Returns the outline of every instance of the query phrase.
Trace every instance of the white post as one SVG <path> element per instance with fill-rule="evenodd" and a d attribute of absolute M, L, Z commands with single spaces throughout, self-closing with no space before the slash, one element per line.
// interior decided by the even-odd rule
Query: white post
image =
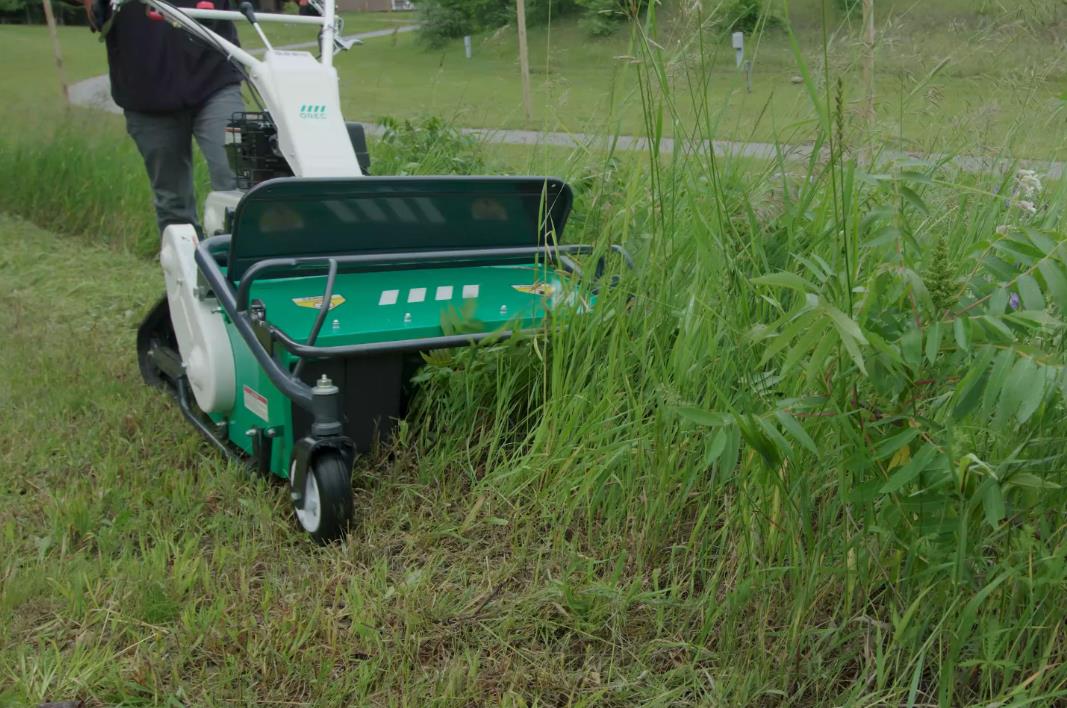
<path fill-rule="evenodd" d="M 465 55 L 468 60 L 472 58 L 472 39 L 470 35 L 464 36 L 464 41 Z"/>
<path fill-rule="evenodd" d="M 50 0 L 42 0 L 44 12 L 51 37 L 57 71 L 58 74 L 65 103 L 69 106 L 69 97 L 68 86 L 65 77 L 62 54 L 57 31 L 55 19 Z"/>
<path fill-rule="evenodd" d="M 523 100 L 526 120 L 530 120 L 531 114 L 530 82 L 525 13 L 525 0 L 517 0 L 517 14 L 520 68 L 522 80 Z"/>
<path fill-rule="evenodd" d="M 865 51 L 863 67 L 863 72 L 867 95 L 865 105 L 865 113 L 868 121 L 873 123 L 875 116 L 875 93 L 874 70 L 875 34 L 874 9 L 874 0 L 863 0 L 863 21 L 865 28 Z"/>
<path fill-rule="evenodd" d="M 743 65 L 744 59 L 744 32 L 734 32 L 732 35 L 732 45 L 735 50 L 736 60 L 736 67 L 740 69 Z"/>

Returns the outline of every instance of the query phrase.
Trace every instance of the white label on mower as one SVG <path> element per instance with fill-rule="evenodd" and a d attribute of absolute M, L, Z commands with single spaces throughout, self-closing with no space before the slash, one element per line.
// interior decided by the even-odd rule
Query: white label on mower
<path fill-rule="evenodd" d="M 243 390 L 244 405 L 246 409 L 266 422 L 269 422 L 269 411 L 268 402 L 266 398 L 245 384 Z"/>
<path fill-rule="evenodd" d="M 453 286 L 438 286 L 435 295 L 435 300 L 442 301 L 450 300 L 453 295 Z"/>
<path fill-rule="evenodd" d="M 409 290 L 407 303 L 419 303 L 424 301 L 426 296 L 426 288 L 421 287 L 419 288 L 413 288 Z"/>
<path fill-rule="evenodd" d="M 383 290 L 380 296 L 379 306 L 395 305 L 397 302 L 399 294 L 399 290 Z"/>
<path fill-rule="evenodd" d="M 477 298 L 479 294 L 479 285 L 474 284 L 472 285 L 464 285 L 462 289 L 462 295 L 463 299 L 468 299 Z"/>

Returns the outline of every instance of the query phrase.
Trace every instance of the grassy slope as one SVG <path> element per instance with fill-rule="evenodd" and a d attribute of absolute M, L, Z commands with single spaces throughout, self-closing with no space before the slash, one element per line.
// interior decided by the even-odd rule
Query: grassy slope
<path fill-rule="evenodd" d="M 0 53 L 4 69 L 0 74 L 0 91 L 8 108 L 32 106 L 33 110 L 52 112 L 61 107 L 59 83 L 55 70 L 52 48 L 47 30 L 44 26 L 0 25 Z M 106 73 L 107 67 L 104 47 L 99 41 L 99 35 L 93 34 L 85 27 L 58 27 L 66 77 L 69 83 Z M 410 23 L 409 13 L 344 13 L 346 34 L 388 28 Z M 315 31 L 297 26 L 283 26 L 267 25 L 268 38 L 278 45 L 315 40 Z M 250 47 L 260 47 L 261 43 L 254 31 L 246 25 L 240 25 L 239 30 L 243 45 Z"/>
<path fill-rule="evenodd" d="M 550 356 L 526 349 L 445 360 L 426 384 L 436 405 L 424 406 L 392 457 L 360 462 L 369 479 L 359 505 L 368 515 L 349 545 L 317 552 L 289 524 L 283 491 L 245 482 L 196 439 L 174 410 L 138 383 L 132 356 L 133 326 L 160 285 L 156 267 L 127 255 L 129 224 L 149 223 L 139 166 L 115 120 L 95 118 L 106 141 L 91 144 L 71 138 L 39 151 L 50 163 L 5 170 L 5 194 L 19 209 L 112 247 L 59 238 L 11 219 L 0 222 L 0 320 L 10 364 L 0 371 L 0 467 L 6 495 L 0 501 L 0 690 L 13 704 L 78 695 L 102 702 L 183 700 L 190 704 L 283 701 L 424 703 L 427 695 L 460 702 L 567 701 L 850 704 L 967 703 L 983 699 L 1047 704 L 1064 694 L 1062 488 L 1008 501 L 1009 521 L 987 526 L 977 498 L 950 494 L 931 505 L 959 519 L 960 535 L 930 535 L 891 513 L 925 490 L 911 488 L 866 506 L 850 496 L 865 473 L 880 487 L 885 469 L 859 471 L 837 419 L 810 423 L 820 454 L 795 449 L 788 464 L 771 471 L 748 449 L 736 467 L 707 461 L 719 438 L 676 419 L 674 402 L 745 411 L 811 390 L 753 375 L 765 347 L 750 336 L 780 313 L 767 289 L 752 287 L 752 277 L 784 267 L 810 277 L 793 255 L 816 253 L 837 264 L 828 178 L 793 175 L 789 186 L 754 165 L 673 164 L 654 188 L 643 165 L 557 163 L 565 177 L 583 175 L 573 238 L 622 240 L 644 257 L 641 306 L 615 319 L 609 306 L 571 338 L 555 333 Z M 938 190 L 908 178 L 931 206 L 925 212 L 895 193 L 853 190 L 851 225 L 864 223 L 864 273 L 885 262 L 919 270 L 940 235 L 962 261 L 1001 224 L 1019 219 L 988 182 Z M 1062 485 L 1062 405 L 1049 403 L 1028 468 Z M 961 450 L 999 464 L 1017 444 L 1016 434 L 996 435 L 977 425 L 959 430 Z M 1041 225 L 1060 241 L 1063 194 L 1042 204 Z M 18 193 L 19 175 L 39 189 Z"/>
<path fill-rule="evenodd" d="M 920 3 L 895 0 L 882 4 L 878 66 L 879 119 L 876 132 L 880 140 L 910 149 L 981 152 L 1006 150 L 1036 158 L 1066 157 L 1060 102 L 1067 61 L 1055 48 L 1057 23 L 1038 25 L 1008 11 L 988 11 L 958 2 Z M 465 60 L 459 41 L 435 51 L 423 50 L 413 34 L 376 39 L 338 58 L 346 116 L 369 121 L 384 116 L 444 115 L 469 126 L 640 133 L 644 130 L 626 33 L 603 39 L 589 39 L 572 20 L 530 30 L 535 114 L 528 122 L 523 115 L 517 74 L 514 32 L 508 28 L 475 39 L 474 60 Z M 664 56 L 675 91 L 705 79 L 716 135 L 741 140 L 804 141 L 810 137 L 812 114 L 805 88 L 790 81 L 798 73 L 784 33 L 772 30 L 756 44 L 750 37 L 749 56 L 755 59 L 754 91 L 747 94 L 728 47 L 715 33 L 706 34 L 705 70 L 696 70 L 692 46 L 685 50 L 670 40 L 678 27 L 689 29 L 697 19 L 668 14 L 663 21 Z M 0 39 L 15 68 L 0 84 L 16 102 L 33 98 L 38 86 L 54 82 L 49 46 L 42 28 L 0 27 Z M 858 27 L 831 15 L 831 62 L 836 74 L 844 77 L 846 98 L 856 111 L 863 92 L 858 71 Z M 101 72 L 105 66 L 99 45 L 84 29 L 62 28 L 62 37 L 73 79 Z M 816 0 L 802 0 L 793 4 L 793 16 L 807 60 L 819 64 L 819 15 Z M 394 26 L 411 18 L 388 14 L 349 15 L 347 31 Z M 267 28 L 282 41 L 308 40 L 307 30 Z M 698 109 L 685 100 L 676 106 L 683 123 L 692 123 Z M 257 44 L 245 27 L 241 35 Z"/>
<path fill-rule="evenodd" d="M 878 59 L 879 131 L 884 141 L 904 136 L 903 147 L 939 150 L 1012 148 L 1018 152 L 1045 157 L 1062 154 L 1063 140 L 1058 120 L 1065 60 L 1042 47 L 1054 41 L 1053 30 L 1037 31 L 1007 16 L 980 16 L 973 7 L 898 1 L 878 4 L 884 10 Z M 523 117 L 517 68 L 514 30 L 508 28 L 475 39 L 474 59 L 465 59 L 460 41 L 431 52 L 420 48 L 416 36 L 398 37 L 393 45 L 377 41 L 339 58 L 337 65 L 354 77 L 345 86 L 346 113 L 353 116 L 402 115 L 423 112 L 452 116 L 460 125 L 640 133 L 644 130 L 626 33 L 592 40 L 571 20 L 548 27 L 531 28 L 530 45 L 534 115 L 529 122 Z M 791 83 L 798 70 L 784 33 L 775 30 L 760 39 L 758 51 L 750 37 L 748 55 L 756 60 L 752 94 L 747 94 L 728 45 L 713 32 L 706 35 L 707 72 L 695 69 L 694 48 L 683 49 L 669 39 L 681 28 L 686 33 L 697 19 L 669 14 L 664 18 L 661 38 L 672 87 L 677 91 L 705 80 L 718 137 L 746 140 L 803 140 L 809 138 L 812 112 L 803 86 Z M 831 14 L 831 59 L 835 72 L 845 77 L 846 100 L 858 102 L 862 95 L 857 56 L 858 28 Z M 806 58 L 816 66 L 821 62 L 817 2 L 794 2 L 794 17 Z M 677 108 L 684 122 L 692 122 L 697 110 L 683 101 Z M 948 62 L 930 82 L 926 77 L 943 61 Z"/>
<path fill-rule="evenodd" d="M 353 705 L 371 698 L 421 704 L 426 695 L 465 702 L 506 696 L 511 689 L 527 695 L 593 697 L 602 682 L 633 686 L 622 694 L 649 694 L 661 680 L 638 680 L 643 671 L 660 662 L 655 648 L 622 636 L 602 640 L 570 627 L 557 581 L 589 562 L 522 523 L 506 524 L 516 511 L 488 488 L 471 493 L 463 474 L 419 479 L 414 458 L 360 465 L 371 476 L 359 503 L 368 515 L 348 545 L 317 551 L 294 529 L 282 488 L 249 482 L 198 439 L 163 395 L 142 387 L 133 355 L 134 329 L 147 303 L 159 293 L 158 270 L 149 262 L 57 237 L 21 222 L 0 217 L 0 327 L 5 333 L 5 365 L 0 372 L 0 482 L 7 491 L 0 503 L 0 705 L 80 697 L 98 705 L 143 700 L 204 705 L 233 701 L 244 704 L 312 700 L 318 705 Z"/>

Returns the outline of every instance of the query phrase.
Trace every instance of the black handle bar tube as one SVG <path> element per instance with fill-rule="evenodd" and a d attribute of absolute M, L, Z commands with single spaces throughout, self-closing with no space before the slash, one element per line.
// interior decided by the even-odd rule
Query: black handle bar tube
<path fill-rule="evenodd" d="M 326 284 L 317 316 L 307 340 L 307 346 L 314 346 L 327 316 L 332 306 L 332 299 L 337 271 L 337 260 L 330 258 L 329 263 L 329 269 Z M 293 376 L 298 379 L 307 359 L 301 358 L 293 368 Z"/>

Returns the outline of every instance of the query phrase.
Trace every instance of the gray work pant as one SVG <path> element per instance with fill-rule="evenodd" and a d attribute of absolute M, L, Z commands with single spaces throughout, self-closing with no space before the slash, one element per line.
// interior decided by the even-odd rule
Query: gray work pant
<path fill-rule="evenodd" d="M 161 233 L 169 224 L 188 223 L 200 228 L 193 177 L 192 140 L 194 136 L 208 165 L 212 190 L 232 190 L 237 186 L 224 149 L 225 129 L 233 113 L 245 110 L 239 84 L 223 87 L 199 107 L 164 113 L 143 113 L 125 110 L 127 133 L 133 138 L 143 158 L 153 191 L 157 222 Z"/>

